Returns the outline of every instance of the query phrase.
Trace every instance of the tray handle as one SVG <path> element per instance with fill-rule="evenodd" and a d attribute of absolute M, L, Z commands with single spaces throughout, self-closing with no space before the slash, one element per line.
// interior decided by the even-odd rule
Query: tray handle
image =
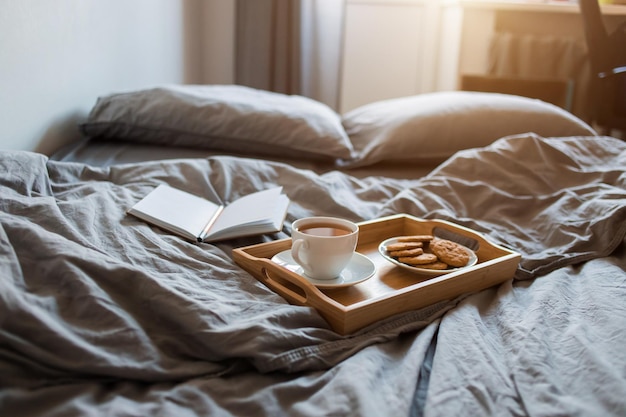
<path fill-rule="evenodd" d="M 282 267 L 267 259 L 260 259 L 259 262 L 261 264 L 260 273 L 258 276 L 261 282 L 273 290 L 293 304 L 303 305 L 307 305 L 308 300 L 315 297 L 314 291 L 318 291 L 313 285 L 305 281 L 296 274 Z M 279 277 L 293 288 L 291 288 L 273 277 Z"/>
<path fill-rule="evenodd" d="M 467 227 L 459 225 L 447 221 L 445 220 L 435 219 L 430 221 L 433 228 L 433 234 L 435 228 L 441 228 L 473 240 L 478 244 L 478 248 L 469 247 L 474 250 L 481 261 L 494 259 L 509 254 L 514 254 L 511 250 L 507 249 L 492 242 L 483 234 Z"/>

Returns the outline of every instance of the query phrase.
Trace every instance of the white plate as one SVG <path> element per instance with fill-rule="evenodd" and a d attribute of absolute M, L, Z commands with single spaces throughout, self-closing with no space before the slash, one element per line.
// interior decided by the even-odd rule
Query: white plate
<path fill-rule="evenodd" d="M 317 287 L 321 289 L 333 289 L 351 286 L 364 281 L 372 277 L 376 270 L 375 264 L 367 257 L 357 252 L 354 253 L 350 262 L 338 278 L 327 280 L 316 280 L 305 275 L 300 265 L 295 262 L 291 255 L 291 250 L 286 250 L 274 255 L 271 260 L 276 263 L 300 275 Z"/>
<path fill-rule="evenodd" d="M 402 263 L 387 254 L 385 247 L 390 244 L 397 243 L 397 238 L 390 238 L 380 243 L 378 250 L 383 257 L 390 262 L 409 271 L 427 276 L 435 277 L 475 265 L 478 260 L 476 253 L 472 250 L 462 245 L 461 245 L 467 252 L 470 258 L 468 262 L 465 266 L 457 268 L 450 268 L 443 270 L 436 270 L 418 267 Z"/>

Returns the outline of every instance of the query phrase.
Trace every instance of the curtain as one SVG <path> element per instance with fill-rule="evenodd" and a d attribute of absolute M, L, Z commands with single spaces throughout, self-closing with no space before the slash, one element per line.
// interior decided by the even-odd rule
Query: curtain
<path fill-rule="evenodd" d="M 236 12 L 236 54 L 235 83 L 248 86 L 288 94 L 299 94 L 301 90 L 300 81 L 300 1 L 284 0 L 238 0 Z"/>
<path fill-rule="evenodd" d="M 336 109 L 338 107 L 340 63 L 344 6 L 343 1 L 337 0 L 237 0 L 236 9 L 236 26 L 235 83 L 255 88 L 287 94 L 301 94 L 323 102 Z"/>

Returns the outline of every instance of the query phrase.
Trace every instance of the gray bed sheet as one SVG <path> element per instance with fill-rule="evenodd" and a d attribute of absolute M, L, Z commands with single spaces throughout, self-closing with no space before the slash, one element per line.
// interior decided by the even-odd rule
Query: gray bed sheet
<path fill-rule="evenodd" d="M 262 155 L 246 153 L 228 153 L 202 148 L 156 145 L 120 140 L 110 140 L 86 138 L 79 141 L 68 144 L 51 155 L 51 159 L 60 161 L 75 162 L 81 162 L 95 166 L 108 166 L 120 164 L 162 160 L 197 158 L 205 158 L 213 156 L 231 156 L 284 163 L 296 168 L 310 170 L 319 174 L 339 169 L 354 177 L 361 178 L 375 176 L 381 176 L 400 179 L 416 179 L 426 175 L 444 161 L 439 159 L 425 159 L 417 163 L 382 162 L 354 168 L 340 167 L 333 161 L 329 159 L 298 159 L 273 155 Z"/>
<path fill-rule="evenodd" d="M 626 415 L 626 244 L 626 143 L 609 137 L 541 138 L 531 134 L 500 139 L 489 147 L 459 152 L 424 178 L 404 179 L 376 176 L 359 178 L 334 170 L 322 173 L 281 163 L 226 156 L 169 160 L 96 167 L 74 162 L 59 162 L 35 153 L 8 151 L 0 153 L 0 324 L 0 415 L 40 416 L 83 415 L 402 416 L 564 415 L 597 416 Z M 335 334 L 313 308 L 290 305 L 237 266 L 230 258 L 232 248 L 288 236 L 292 220 L 309 215 L 333 215 L 359 221 L 402 212 L 425 218 L 443 218 L 477 229 L 493 240 L 523 254 L 516 278 L 494 288 L 393 317 L 348 336 Z M 292 201 L 283 233 L 242 239 L 214 244 L 190 243 L 124 214 L 126 209 L 163 181 L 197 194 L 216 195 L 227 202 L 258 189 L 281 185 Z"/>

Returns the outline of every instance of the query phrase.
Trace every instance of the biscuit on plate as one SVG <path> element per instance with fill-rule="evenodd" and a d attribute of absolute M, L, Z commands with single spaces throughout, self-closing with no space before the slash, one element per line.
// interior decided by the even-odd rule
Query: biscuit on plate
<path fill-rule="evenodd" d="M 405 236 L 401 236 L 397 237 L 397 242 L 428 242 L 432 240 L 434 236 L 430 235 L 409 235 Z"/>
<path fill-rule="evenodd" d="M 429 264 L 433 263 L 437 261 L 437 256 L 431 253 L 425 253 L 416 256 L 406 257 L 402 257 L 398 258 L 398 261 L 406 264 L 413 265 L 418 265 Z"/>
<path fill-rule="evenodd" d="M 435 270 L 444 270 L 448 268 L 448 266 L 445 262 L 437 261 L 432 263 L 419 265 L 419 268 Z"/>
<path fill-rule="evenodd" d="M 469 261 L 470 256 L 465 248 L 461 244 L 444 239 L 436 239 L 430 242 L 430 249 L 441 261 L 453 267 L 461 267 L 466 266 Z"/>
<path fill-rule="evenodd" d="M 391 257 L 407 257 L 420 255 L 424 253 L 423 249 L 419 247 L 418 248 L 402 250 L 388 252 Z"/>
<path fill-rule="evenodd" d="M 423 242 L 397 242 L 399 243 L 395 243 L 387 244 L 385 248 L 388 252 L 407 250 L 411 249 L 420 248 L 423 246 Z"/>

